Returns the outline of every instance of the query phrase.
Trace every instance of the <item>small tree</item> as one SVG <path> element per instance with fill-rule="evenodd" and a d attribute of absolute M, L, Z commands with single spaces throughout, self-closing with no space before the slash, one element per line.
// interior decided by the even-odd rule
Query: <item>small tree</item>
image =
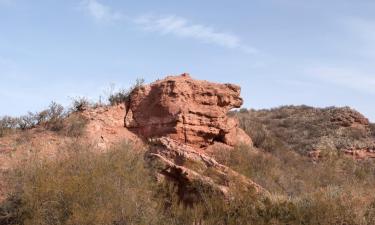
<path fill-rule="evenodd" d="M 35 127 L 37 123 L 36 124 L 35 115 L 32 113 L 30 112 L 26 115 L 22 116 L 18 118 L 18 127 L 23 130 L 29 129 Z"/>
<path fill-rule="evenodd" d="M 7 116 L 3 116 L 5 117 L 0 118 L 0 137 L 4 136 L 7 133 L 12 130 L 17 128 L 17 123 L 18 123 L 17 119 L 12 117 Z"/>
<path fill-rule="evenodd" d="M 47 111 L 47 116 L 46 123 L 45 125 L 47 129 L 54 131 L 58 131 L 62 129 L 63 127 L 63 123 L 64 119 L 66 116 L 66 114 L 63 106 L 54 102 L 53 101 L 50 105 L 48 110 Z"/>

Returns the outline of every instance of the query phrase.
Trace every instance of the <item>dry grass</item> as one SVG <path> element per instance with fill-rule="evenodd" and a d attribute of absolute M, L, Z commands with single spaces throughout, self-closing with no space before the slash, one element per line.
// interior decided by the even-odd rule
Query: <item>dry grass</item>
<path fill-rule="evenodd" d="M 375 182 L 374 176 L 375 166 L 370 162 L 357 162 L 339 155 L 315 164 L 298 154 L 258 153 L 245 146 L 239 147 L 230 153 L 220 154 L 219 160 L 256 181 L 272 192 L 272 197 L 263 199 L 249 194 L 240 193 L 232 200 L 228 202 L 199 183 L 188 184 L 187 189 L 196 190 L 195 205 L 185 205 L 180 201 L 177 187 L 172 183 L 167 182 L 160 184 L 156 183 L 149 166 L 144 160 L 143 150 L 137 149 L 128 144 L 122 144 L 105 154 L 95 154 L 90 151 L 90 146 L 75 143 L 64 147 L 62 157 L 54 162 L 37 159 L 29 160 L 10 174 L 13 191 L 9 198 L 0 208 L 0 224 L 24 224 L 28 225 L 45 224 L 106 224 L 110 225 L 135 224 L 198 224 L 203 221 L 206 225 L 259 224 L 263 225 L 270 224 L 325 224 L 373 224 L 375 213 L 375 199 L 372 193 Z"/>
<path fill-rule="evenodd" d="M 241 145 L 229 153 L 216 152 L 218 160 L 250 178 L 271 192 L 274 197 L 264 203 L 266 206 L 256 214 L 258 219 L 255 224 L 373 224 L 374 218 L 374 208 L 375 196 L 372 191 L 375 184 L 375 165 L 373 161 L 357 161 L 341 155 L 330 155 L 318 162 L 313 162 L 308 158 L 290 151 L 277 150 L 270 152 L 264 152 Z"/>
<path fill-rule="evenodd" d="M 342 108 L 328 107 L 330 108 L 316 108 L 305 106 L 285 106 L 268 110 L 242 110 L 236 113 L 231 113 L 240 120 L 241 127 L 251 136 L 254 142 L 255 146 L 270 151 L 283 146 L 295 151 L 301 154 L 305 154 L 311 150 L 320 149 L 325 149 L 334 151 L 355 148 L 365 148 L 369 146 L 373 146 L 375 141 L 374 137 L 374 126 L 372 123 L 368 128 L 362 127 L 348 126 L 338 123 L 335 119 L 344 117 L 351 113 L 356 114 L 359 113 L 346 107 Z"/>
<path fill-rule="evenodd" d="M 152 201 L 152 185 L 151 178 L 144 164 L 142 151 L 133 151 L 131 145 L 123 144 L 106 154 L 100 155 L 90 152 L 90 146 L 83 146 L 76 143 L 66 147 L 65 151 L 69 152 L 64 158 L 54 162 L 42 161 L 38 159 L 30 160 L 14 171 L 12 175 L 13 193 L 8 204 L 3 211 L 9 211 L 12 207 L 17 206 L 13 212 L 8 212 L 7 217 L 12 218 L 17 222 L 22 218 L 22 224 L 75 224 L 79 225 L 90 224 L 152 224 L 156 216 L 155 202 Z M 10 220 L 8 224 L 12 224 Z"/>
<path fill-rule="evenodd" d="M 76 225 L 95 224 L 112 225 L 145 224 L 164 224 L 189 225 L 193 224 L 216 225 L 248 224 L 263 225 L 317 225 L 371 225 L 375 224 L 375 195 L 373 191 L 375 184 L 375 163 L 369 160 L 357 161 L 344 156 L 338 151 L 327 148 L 321 160 L 314 162 L 302 154 L 308 146 L 313 146 L 323 133 L 334 138 L 336 126 L 327 124 L 325 117 L 316 117 L 311 108 L 302 108 L 303 113 L 291 112 L 289 107 L 276 113 L 260 112 L 256 117 L 244 110 L 240 116 L 241 125 L 252 137 L 257 148 L 246 146 L 239 146 L 232 151 L 217 151 L 215 156 L 218 161 L 249 177 L 272 193 L 270 198 L 261 198 L 249 194 L 241 193 L 229 202 L 198 183 L 187 184 L 186 189 L 195 191 L 195 204 L 185 205 L 179 197 L 178 188 L 172 182 L 156 183 L 152 168 L 144 159 L 144 151 L 123 143 L 105 154 L 95 154 L 90 151 L 91 146 L 76 143 L 61 147 L 62 156 L 59 160 L 45 161 L 35 158 L 24 163 L 9 174 L 12 191 L 8 199 L 0 207 L 0 225 L 16 224 L 31 225 L 47 224 Z M 71 117 L 70 125 L 61 130 L 72 136 L 81 135 L 80 131 L 86 122 L 77 117 Z M 349 131 L 334 139 L 335 144 L 350 136 L 349 140 L 362 139 L 362 134 Z"/>

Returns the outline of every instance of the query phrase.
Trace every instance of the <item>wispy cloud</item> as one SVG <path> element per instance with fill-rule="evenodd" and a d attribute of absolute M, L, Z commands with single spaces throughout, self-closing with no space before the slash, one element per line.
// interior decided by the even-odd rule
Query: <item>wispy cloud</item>
<path fill-rule="evenodd" d="M 116 11 L 109 6 L 102 3 L 96 0 L 83 0 L 80 7 L 96 20 L 101 22 L 127 19 L 125 20 L 136 25 L 147 31 L 153 32 L 157 32 L 163 35 L 172 35 L 180 37 L 194 39 L 206 43 L 214 44 L 223 47 L 231 49 L 237 49 L 250 54 L 254 54 L 258 52 L 256 48 L 247 45 L 242 41 L 240 37 L 232 33 L 219 31 L 210 26 L 193 23 L 186 18 L 178 17 L 173 15 L 165 16 L 153 16 L 145 15 L 132 18 L 125 17 L 125 15 L 118 11 Z"/>
<path fill-rule="evenodd" d="M 238 36 L 230 33 L 218 31 L 212 27 L 200 24 L 195 24 L 184 18 L 171 15 L 169 16 L 142 16 L 135 19 L 135 23 L 139 25 L 144 29 L 148 31 L 157 32 L 163 35 L 167 35 L 168 34 L 186 38 L 191 38 L 205 43 L 209 43 L 232 49 L 239 49 L 247 53 L 255 54 L 257 51 L 255 48 L 245 45 Z"/>
<path fill-rule="evenodd" d="M 328 82 L 332 84 L 338 85 L 355 90 L 371 94 L 375 94 L 375 73 L 369 73 L 349 68 L 322 67 L 319 68 L 309 69 L 308 74 L 323 81 Z"/>
<path fill-rule="evenodd" d="M 103 4 L 96 0 L 85 0 L 81 2 L 81 6 L 84 11 L 85 11 L 91 16 L 98 21 L 114 21 L 122 19 L 124 17 L 123 14 L 114 10 L 108 6 Z"/>

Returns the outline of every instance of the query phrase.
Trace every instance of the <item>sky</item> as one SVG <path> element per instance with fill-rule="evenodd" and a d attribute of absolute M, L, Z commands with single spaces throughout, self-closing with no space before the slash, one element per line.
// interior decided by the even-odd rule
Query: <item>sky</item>
<path fill-rule="evenodd" d="M 351 106 L 375 122 L 375 0 L 204 0 L 177 1 L 173 0 L 153 1 L 97 0 L 0 0 L 0 115 L 20 115 L 41 110 L 53 100 L 67 106 L 74 97 L 87 97 L 93 101 L 106 98 L 113 90 L 129 87 L 138 78 L 144 78 L 148 83 L 168 75 L 175 75 L 187 72 L 194 78 L 219 82 L 240 84 L 245 108 L 270 108 L 282 105 L 298 105 L 302 104 L 320 107 L 335 106 Z"/>

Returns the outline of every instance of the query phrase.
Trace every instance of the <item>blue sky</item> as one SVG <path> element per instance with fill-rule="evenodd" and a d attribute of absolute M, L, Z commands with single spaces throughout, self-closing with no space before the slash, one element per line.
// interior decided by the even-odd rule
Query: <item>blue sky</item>
<path fill-rule="evenodd" d="M 221 82 L 229 82 L 241 85 L 246 108 L 266 108 L 292 104 L 305 104 L 315 106 L 351 106 L 375 121 L 375 7 L 375 1 L 357 0 L 318 0 L 314 1 L 300 0 L 197 0 L 181 1 L 169 0 L 159 1 L 73 0 L 0 0 L 0 115 L 18 115 L 44 108 L 53 100 L 68 105 L 72 97 L 85 96 L 93 100 L 108 94 L 111 84 L 126 88 L 137 78 L 144 77 L 147 83 L 168 75 L 188 72 L 195 78 Z"/>

